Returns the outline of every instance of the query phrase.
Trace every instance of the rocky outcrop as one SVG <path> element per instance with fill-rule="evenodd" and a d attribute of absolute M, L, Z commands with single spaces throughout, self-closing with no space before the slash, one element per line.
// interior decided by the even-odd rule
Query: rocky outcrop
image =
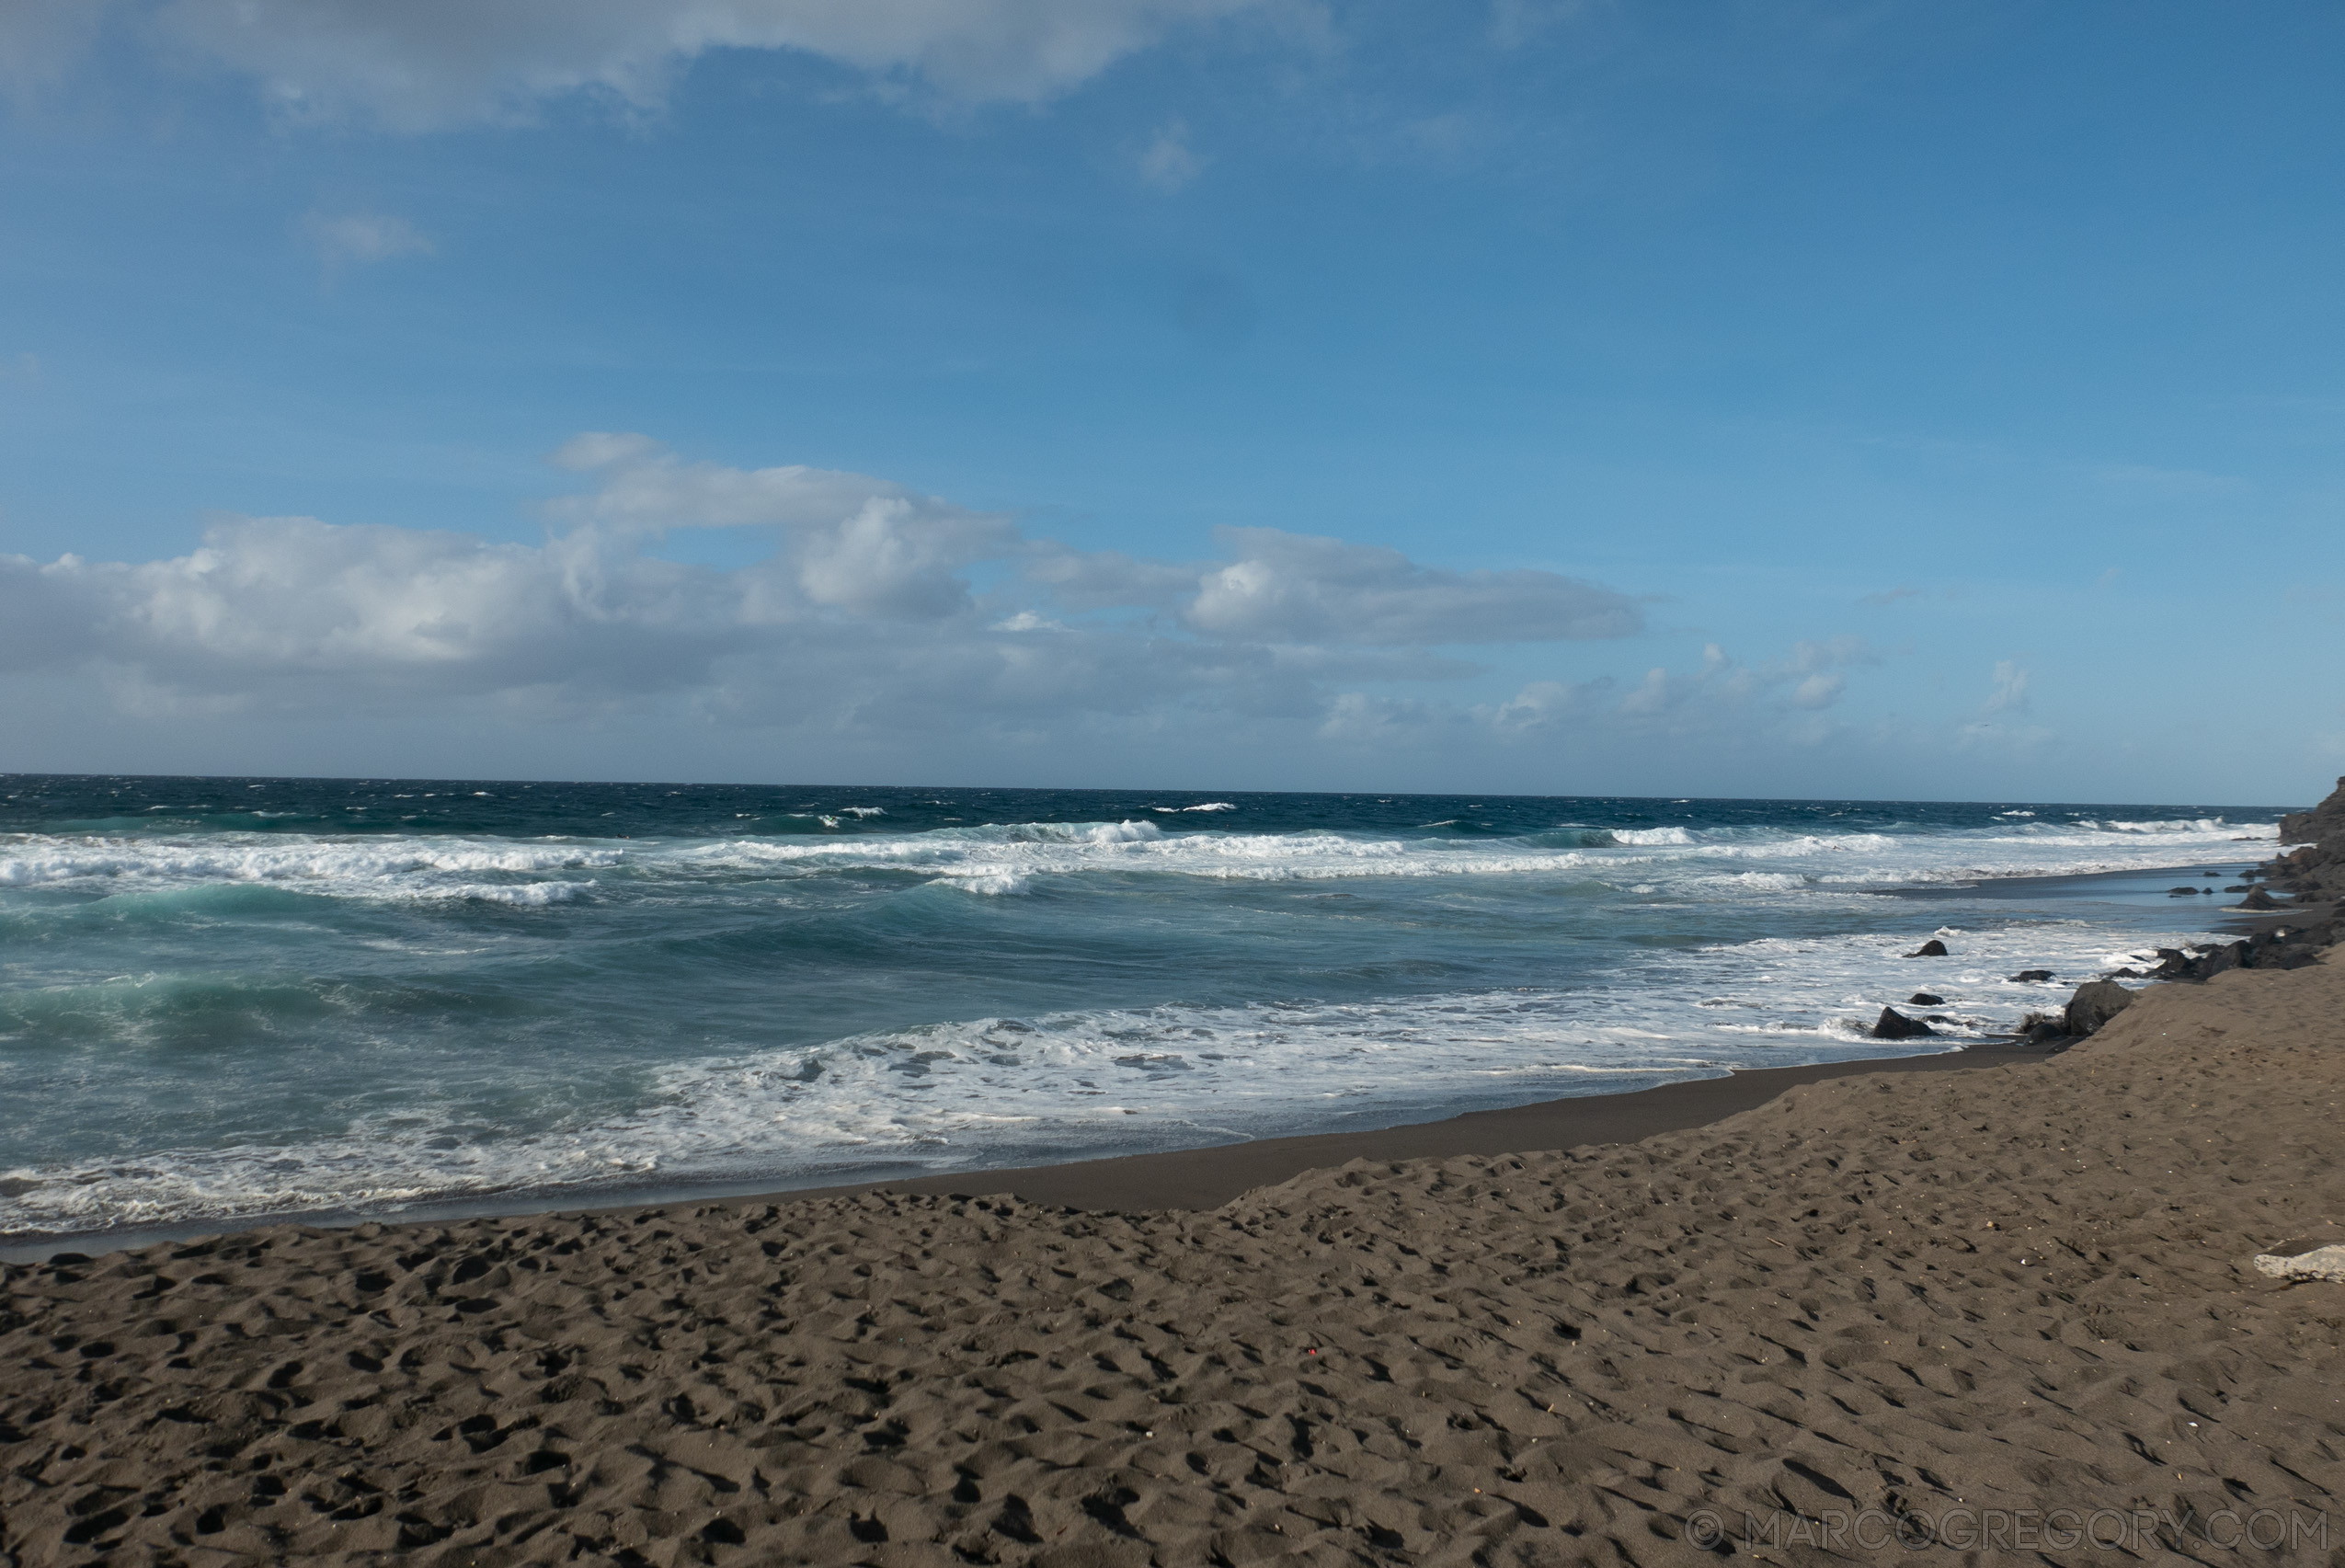
<path fill-rule="evenodd" d="M 2338 789 L 2310 811 L 2284 816 L 2279 828 L 2282 845 L 2302 845 L 2264 866 L 2265 879 L 2295 896 L 2297 905 L 2331 904 L 2345 897 L 2345 778 L 2339 778 Z"/>
<path fill-rule="evenodd" d="M 2339 777 L 2337 790 L 2309 811 L 2283 815 L 2279 825 L 2280 841 L 2283 844 L 2318 844 L 2327 840 L 2345 841 L 2345 777 Z"/>
<path fill-rule="evenodd" d="M 1913 952 L 1904 956 L 1909 958 L 1938 956 L 1949 956 L 1949 951 L 1942 940 L 1933 938 L 1927 941 Z"/>
<path fill-rule="evenodd" d="M 2076 989 L 2063 1015 L 2064 1032 L 2074 1038 L 2089 1036 L 2133 1002 L 2135 994 L 2114 980 L 2088 981 Z"/>
<path fill-rule="evenodd" d="M 2332 938 L 2329 926 L 2322 924 L 2272 928 L 2230 943 L 2198 945 L 2186 949 L 2157 948 L 2160 962 L 2154 969 L 2118 969 L 2114 978 L 2198 981 L 2235 968 L 2289 969 L 2315 962 Z"/>

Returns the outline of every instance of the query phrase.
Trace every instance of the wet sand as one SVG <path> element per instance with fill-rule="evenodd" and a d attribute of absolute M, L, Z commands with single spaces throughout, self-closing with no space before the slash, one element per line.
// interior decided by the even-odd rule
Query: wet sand
<path fill-rule="evenodd" d="M 1331 1142 L 1121 1162 L 994 1178 L 1019 1197 L 902 1191 L 334 1230 L 292 1227 L 5 1271 L 0 1318 L 0 1549 L 17 1562 L 520 1562 L 1100 1564 L 1690 1562 L 1711 1538 L 1759 1562 L 2115 1561 L 2055 1532 L 2088 1527 L 2143 1559 L 2337 1561 L 2344 1542 L 2345 1285 L 2273 1283 L 2248 1260 L 2345 1235 L 2345 962 L 2156 988 L 2096 1036 L 2057 1055 L 1948 1071 L 1949 1058 L 1864 1065 L 1691 1126 L 1701 1093 L 1731 1099 L 1761 1075 L 1653 1092 L 1653 1137 L 1513 1154 L 1494 1146 L 1574 1139 L 1568 1103 L 1361 1138 L 1361 1158 L 1184 1207 L 1341 1151 Z M 2279 1531 L 2275 1554 L 2214 1543 Z M 1092 1210 L 1046 1207 L 1060 1178 Z"/>

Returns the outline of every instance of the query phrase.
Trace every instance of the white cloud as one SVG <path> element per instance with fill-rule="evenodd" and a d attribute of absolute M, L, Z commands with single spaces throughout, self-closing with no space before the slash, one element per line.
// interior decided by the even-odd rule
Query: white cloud
<path fill-rule="evenodd" d="M 1187 124 L 1177 117 L 1165 123 L 1138 159 L 1138 170 L 1145 182 L 1167 193 L 1176 191 L 1192 182 L 1203 169 L 1205 160 L 1189 146 Z"/>
<path fill-rule="evenodd" d="M 0 9 L 0 74 L 33 83 L 55 78 L 109 13 L 127 21 L 128 29 L 186 60 L 251 77 L 273 111 L 295 120 L 365 119 L 410 132 L 474 122 L 525 120 L 546 101 L 585 92 L 637 112 L 657 110 L 679 74 L 702 54 L 723 49 L 797 51 L 966 102 L 1036 102 L 1068 90 L 1179 28 L 1211 21 L 1262 4 L 1264 0 L 84 0 L 79 4 L 13 3 Z"/>
<path fill-rule="evenodd" d="M 1983 705 L 1983 711 L 1989 714 L 2008 711 L 2023 712 L 2027 709 L 2030 671 L 2010 660 L 2000 660 L 1994 666 L 1990 695 Z"/>
<path fill-rule="evenodd" d="M 1555 727 L 1568 721 L 1579 721 L 1600 712 L 1615 683 L 1609 677 L 1575 684 L 1549 681 L 1529 681 L 1512 698 L 1496 707 L 1491 715 L 1493 726 L 1502 733 L 1518 734 Z"/>
<path fill-rule="evenodd" d="M 1533 642 L 1626 636 L 1642 628 L 1636 602 L 1617 592 L 1553 573 L 1526 568 L 1458 573 L 1420 566 L 1393 550 L 1270 529 L 1221 530 L 1217 536 L 1238 558 L 1206 574 L 1181 615 L 1189 627 L 1209 635 L 1266 641 L 1407 646 Z"/>
<path fill-rule="evenodd" d="M 368 264 L 410 256 L 433 254 L 436 248 L 430 239 L 406 220 L 394 215 L 364 212 L 332 214 L 314 211 L 303 218 L 302 226 L 307 239 L 329 267 L 347 263 Z"/>
<path fill-rule="evenodd" d="M 1606 677 L 1572 686 L 1551 681 L 1527 683 L 1515 697 L 1488 712 L 1493 727 L 1504 733 L 1526 734 L 1568 725 L 1584 730 L 1624 725 L 1648 730 L 1655 727 L 1689 733 L 1707 730 L 1724 734 L 1759 722 L 1779 723 L 1792 710 L 1814 713 L 1834 705 L 1846 692 L 1846 669 L 1878 662 L 1878 655 L 1859 637 L 1797 641 L 1783 658 L 1746 666 L 1716 644 L 1705 645 L 1699 666 L 1688 674 L 1673 674 L 1666 667 L 1654 667 L 1613 702 L 1614 682 Z"/>
<path fill-rule="evenodd" d="M 783 620 L 818 607 L 884 618 L 936 619 L 966 610 L 971 601 L 960 573 L 977 561 L 1015 554 L 1024 543 L 1009 520 L 960 508 L 883 479 L 796 465 L 745 470 L 709 464 L 686 464 L 642 436 L 594 433 L 576 438 L 555 455 L 558 466 L 599 475 L 602 487 L 590 496 L 555 505 L 555 515 L 622 537 L 656 537 L 673 528 L 766 526 L 778 530 L 784 546 L 767 567 L 750 568 L 755 614 Z"/>
<path fill-rule="evenodd" d="M 1621 701 L 1619 708 L 1622 713 L 1642 715 L 1657 715 L 1666 711 L 1682 696 L 1684 687 L 1682 682 L 1675 687 L 1665 669 L 1657 667 L 1648 670 L 1644 680 Z"/>
<path fill-rule="evenodd" d="M 1734 666 L 1712 645 L 1706 659 L 1704 676 L 1725 674 L 1720 689 L 1738 700 L 1745 700 L 1790 687 L 1781 700 L 1791 708 L 1815 712 L 1835 704 L 1845 691 L 1847 668 L 1879 663 L 1879 657 L 1862 638 L 1843 635 L 1830 639 L 1796 641 L 1783 658 L 1748 667 Z"/>
<path fill-rule="evenodd" d="M 558 531 L 541 544 L 495 544 L 460 533 L 277 518 L 224 518 L 189 555 L 136 564 L 0 557 L 0 672 L 102 670 L 120 701 L 145 713 L 206 701 L 285 711 L 359 712 L 463 697 L 519 702 L 539 715 L 664 699 L 730 722 L 839 726 L 900 732 L 1000 720 L 1048 724 L 1078 712 L 1142 717 L 1192 708 L 1317 723 L 1333 714 L 1332 682 L 1453 681 L 1477 669 L 1417 646 L 1428 642 L 1600 635 L 1634 623 L 1626 599 L 1547 573 L 1447 574 L 1393 552 L 1259 529 L 1223 535 L 1238 559 L 1177 567 L 1030 540 L 1011 521 L 871 476 L 795 465 L 753 469 L 686 462 L 639 435 L 586 434 L 555 455 L 591 486 L 546 509 Z M 752 564 L 726 571 L 660 558 L 660 542 L 680 528 L 762 532 L 772 551 Z"/>
<path fill-rule="evenodd" d="M 1800 682 L 1788 699 L 1793 706 L 1815 711 L 1830 705 L 1841 695 L 1846 684 L 1845 677 L 1837 672 L 1813 674 Z"/>
<path fill-rule="evenodd" d="M 1512 696 L 1464 694 L 1495 673 L 1458 650 L 1502 641 L 1518 670 L 1540 645 L 1633 628 L 1635 604 L 1609 589 L 1540 571 L 1447 571 L 1371 545 L 1274 530 L 1225 531 L 1208 560 L 1154 561 L 1032 538 L 1015 521 L 875 476 L 795 465 L 750 468 L 687 461 L 639 435 L 588 434 L 555 454 L 577 489 L 546 508 L 548 536 L 508 544 L 458 532 L 281 518 L 222 517 L 188 555 L 132 563 L 0 556 L 0 702 L 17 756 L 37 741 L 66 766 L 91 766 L 99 738 L 134 756 L 164 744 L 220 747 L 219 756 L 298 755 L 305 736 L 352 736 L 349 766 L 393 767 L 418 736 L 447 748 L 440 766 L 591 766 L 682 770 L 847 767 L 855 756 L 903 770 L 1107 766 L 1117 757 L 1275 777 L 1319 756 L 1431 783 L 1487 763 L 1528 787 L 1588 788 L 1591 768 L 1661 768 L 1723 788 L 1758 788 L 1756 762 L 1874 743 L 1836 711 L 1871 650 L 1853 637 L 1804 641 L 1755 661 L 1711 644 L 1676 666 L 1511 681 Z M 758 541 L 749 564 L 724 569 L 664 557 L 678 531 L 711 528 Z M 1999 691 L 2024 695 L 2024 671 L 1998 670 Z"/>
<path fill-rule="evenodd" d="M 393 528 L 331 525 L 307 518 L 241 518 L 216 523 L 199 550 L 177 559 L 137 564 L 89 563 L 69 555 L 44 567 L 13 557 L 0 578 L 7 622 L 46 628 L 30 649 L 14 639 L 0 646 L 7 668 L 97 661 L 161 687 L 328 704 L 387 688 L 471 692 L 565 683 L 622 692 L 671 684 L 681 668 L 702 668 L 736 635 L 738 592 L 713 574 L 604 548 L 591 536 L 574 535 L 539 547 L 489 544 L 467 535 Z"/>

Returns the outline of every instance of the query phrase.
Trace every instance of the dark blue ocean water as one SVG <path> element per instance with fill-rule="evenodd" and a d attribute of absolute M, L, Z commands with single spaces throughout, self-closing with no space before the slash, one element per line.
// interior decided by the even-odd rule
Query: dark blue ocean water
<path fill-rule="evenodd" d="M 2203 932 L 2216 899 L 2172 900 L 2119 879 L 2048 900 L 1996 878 L 2251 864 L 2269 853 L 2277 811 L 2209 807 L 1743 801 L 235 779 L 61 778 L 0 777 L 0 1230 L 46 1230 L 434 1203 L 551 1190 L 585 1196 L 761 1181 L 777 1185 L 1077 1156 L 1398 1120 L 1754 1066 L 1885 1053 L 1857 1026 L 1917 983 L 1904 948 L 1940 927 L 1957 951 L 1927 981 L 1948 998 L 1947 1044 L 2006 1026 L 2050 997 L 2005 975 L 2050 967 L 2071 981 L 2146 944 Z"/>

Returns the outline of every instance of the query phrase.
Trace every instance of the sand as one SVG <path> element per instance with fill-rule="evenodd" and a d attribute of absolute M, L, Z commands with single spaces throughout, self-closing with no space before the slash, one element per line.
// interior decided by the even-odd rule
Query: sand
<path fill-rule="evenodd" d="M 2142 1559 L 2340 1561 L 2345 1536 L 2345 1285 L 2271 1281 L 2250 1260 L 2344 1240 L 2345 961 L 2155 989 L 2102 1033 L 2060 1055 L 1966 1071 L 1862 1072 L 1809 1083 L 1713 1125 L 1576 1151 L 1367 1162 L 1311 1172 L 1206 1211 L 1081 1212 L 1005 1198 L 906 1193 L 331 1231 L 292 1227 L 6 1272 L 0 1322 L 0 1547 L 15 1563 L 310 1561 L 1109 1564 L 1690 1562 L 1704 1541 L 1761 1562 L 2112 1561 L 2060 1531 L 2090 1529 Z M 2215 1541 L 2276 1536 L 2277 1553 L 2229 1551 Z"/>

